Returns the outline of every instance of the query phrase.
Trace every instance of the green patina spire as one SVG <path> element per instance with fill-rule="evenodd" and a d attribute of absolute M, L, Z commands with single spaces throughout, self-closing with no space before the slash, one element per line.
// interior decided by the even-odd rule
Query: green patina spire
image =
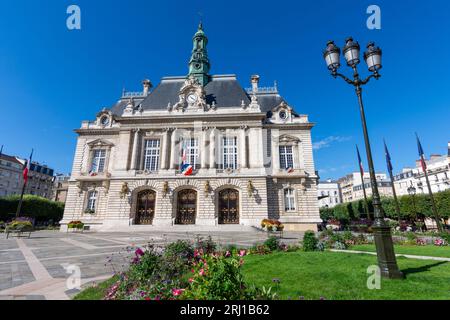
<path fill-rule="evenodd" d="M 193 38 L 193 49 L 190 61 L 189 62 L 189 77 L 192 76 L 204 87 L 209 81 L 209 77 L 210 63 L 208 58 L 206 46 L 207 46 L 208 40 L 203 30 L 202 22 L 199 23 L 198 29 Z"/>

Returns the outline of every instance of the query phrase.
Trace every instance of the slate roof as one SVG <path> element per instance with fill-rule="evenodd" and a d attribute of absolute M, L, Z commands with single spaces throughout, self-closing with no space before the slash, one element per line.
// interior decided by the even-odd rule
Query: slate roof
<path fill-rule="evenodd" d="M 14 163 L 22 165 L 22 163 L 15 157 L 4 154 L 1 154 L 0 157 L 1 160 L 3 160 Z"/>
<path fill-rule="evenodd" d="M 209 105 L 214 102 L 217 108 L 237 107 L 241 106 L 242 100 L 247 106 L 251 100 L 249 95 L 242 87 L 237 80 L 235 75 L 218 75 L 211 77 L 211 81 L 205 86 L 206 96 L 206 100 Z M 143 99 L 135 99 L 135 105 L 138 106 L 140 104 L 144 110 L 166 110 L 169 103 L 173 106 L 179 101 L 179 92 L 185 81 L 186 77 L 164 77 L 160 83 L 148 96 Z M 269 112 L 274 108 L 281 104 L 285 100 L 276 92 L 270 93 L 258 93 L 257 96 L 262 112 Z M 121 98 L 111 109 L 112 113 L 121 116 L 130 98 Z"/>

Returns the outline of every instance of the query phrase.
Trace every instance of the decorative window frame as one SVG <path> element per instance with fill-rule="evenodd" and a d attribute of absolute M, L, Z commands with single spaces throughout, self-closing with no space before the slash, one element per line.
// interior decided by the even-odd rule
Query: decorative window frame
<path fill-rule="evenodd" d="M 163 133 L 157 134 L 159 133 L 151 132 L 145 132 L 140 138 L 140 149 L 139 147 L 140 152 L 138 156 L 138 162 L 139 162 L 137 166 L 141 172 L 145 172 L 145 147 L 148 140 L 159 140 L 159 154 L 157 170 L 155 171 L 146 171 L 149 173 L 157 173 L 161 168 L 163 151 L 164 141 Z"/>
<path fill-rule="evenodd" d="M 285 146 L 291 146 L 292 148 L 293 162 L 293 168 L 294 170 L 299 169 L 301 169 L 301 162 L 299 158 L 301 140 L 298 138 L 290 135 L 284 134 L 279 137 L 278 145 L 276 147 L 277 149 L 278 159 L 274 159 L 274 161 L 278 161 L 279 166 L 281 171 L 286 169 L 281 167 L 281 162 L 280 147 Z"/>
<path fill-rule="evenodd" d="M 219 152 L 218 156 L 221 163 L 217 163 L 217 167 L 219 170 L 223 170 L 226 172 L 232 172 L 236 171 L 240 169 L 240 159 L 239 155 L 242 150 L 240 150 L 240 138 L 238 134 L 233 132 L 228 134 L 226 133 L 219 136 L 218 146 L 219 148 Z M 235 145 L 236 151 L 236 163 L 235 168 L 227 167 L 225 167 L 225 163 L 224 158 L 225 157 L 223 140 L 224 138 L 229 139 L 235 139 L 236 143 Z"/>
<path fill-rule="evenodd" d="M 294 213 L 298 212 L 298 194 L 297 189 L 292 186 L 289 184 L 285 186 L 283 186 L 282 191 L 282 196 L 283 212 L 286 214 Z M 287 210 L 286 205 L 286 196 L 285 194 L 286 190 L 290 190 L 289 189 L 293 191 L 294 207 L 295 208 L 291 210 Z"/>
<path fill-rule="evenodd" d="M 92 187 L 90 187 L 86 190 L 84 199 L 83 210 L 82 214 L 85 215 L 95 215 L 98 213 L 98 209 L 100 197 L 100 191 L 94 186 Z M 93 211 L 95 212 L 91 213 L 87 213 L 87 210 L 89 210 L 88 205 L 89 207 L 89 201 L 90 195 L 92 192 L 96 192 L 96 196 L 95 203 Z"/>
<path fill-rule="evenodd" d="M 102 175 L 106 175 L 109 171 L 109 164 L 111 156 L 111 151 L 114 146 L 114 144 L 107 141 L 100 139 L 98 139 L 87 143 L 88 149 L 89 147 L 88 153 L 88 157 L 87 166 L 85 172 L 89 173 L 92 168 L 92 163 L 94 156 L 94 151 L 97 150 L 105 150 L 106 152 L 105 159 L 105 163 L 103 172 L 100 172 L 97 174 Z"/>
<path fill-rule="evenodd" d="M 191 148 L 195 148 L 197 149 L 197 153 L 196 162 L 194 166 L 191 162 L 190 164 L 193 165 L 193 169 L 196 170 L 200 168 L 201 166 L 202 152 L 205 152 L 204 147 L 202 148 L 205 144 L 202 137 L 200 135 L 196 134 L 191 134 L 190 136 L 182 137 L 181 138 L 178 145 L 179 159 L 179 163 L 181 163 L 182 159 L 182 155 L 183 149 L 182 151 L 184 141 L 189 141 L 196 140 L 197 142 L 197 146 L 195 147 L 188 147 L 188 151 Z M 189 158 L 192 154 L 188 154 Z"/>
<path fill-rule="evenodd" d="M 160 170 L 161 166 L 162 154 L 162 138 L 160 137 L 154 138 L 148 137 L 144 137 L 142 140 L 141 154 L 140 161 L 141 159 L 140 167 L 143 171 L 147 171 L 151 173 L 156 173 Z M 146 156 L 146 145 L 148 141 L 158 141 L 159 143 L 157 149 L 158 147 L 157 162 L 156 169 L 154 170 L 149 170 L 145 168 Z"/>

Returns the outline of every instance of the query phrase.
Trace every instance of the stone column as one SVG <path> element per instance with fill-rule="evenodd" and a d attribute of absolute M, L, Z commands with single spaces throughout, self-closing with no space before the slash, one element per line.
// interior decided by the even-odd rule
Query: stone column
<path fill-rule="evenodd" d="M 216 150 L 215 141 L 216 141 L 215 136 L 216 130 L 214 129 L 212 129 L 210 135 L 209 154 L 209 167 L 210 169 L 214 169 L 215 167 L 215 148 Z"/>
<path fill-rule="evenodd" d="M 272 161 L 273 165 L 272 166 L 274 175 L 275 174 L 277 174 L 279 172 L 280 168 L 280 156 L 279 152 L 280 148 L 279 143 L 279 133 L 277 130 L 277 135 L 273 134 L 272 137 L 271 142 L 272 140 Z M 272 133 L 275 133 L 273 130 Z"/>
<path fill-rule="evenodd" d="M 200 144 L 199 142 L 199 149 L 201 156 L 201 169 L 206 169 L 207 165 L 207 160 L 208 156 L 207 149 L 207 129 L 205 128 L 202 133 L 202 140 Z"/>
<path fill-rule="evenodd" d="M 168 130 L 165 130 L 162 137 L 161 152 L 161 163 L 160 167 L 162 170 L 166 170 L 167 168 L 167 156 L 169 152 L 168 147 L 168 139 L 169 137 Z"/>
<path fill-rule="evenodd" d="M 247 153 L 246 134 L 246 127 L 241 127 L 240 132 L 240 150 L 241 152 L 240 157 L 241 167 L 244 168 L 248 168 L 247 157 Z"/>
<path fill-rule="evenodd" d="M 171 137 L 171 141 L 170 158 L 170 168 L 171 170 L 175 169 L 175 164 L 177 152 L 176 151 L 176 134 L 178 129 L 176 129 L 172 131 Z"/>
<path fill-rule="evenodd" d="M 249 139 L 250 137 L 249 145 L 251 146 L 250 155 L 250 167 L 253 168 L 262 168 L 263 166 L 263 160 L 264 156 L 263 152 L 263 141 L 262 128 L 252 128 L 249 132 Z"/>
<path fill-rule="evenodd" d="M 139 133 L 140 129 L 136 129 L 134 135 L 133 145 L 131 161 L 130 168 L 132 170 L 136 170 L 137 168 L 137 155 L 138 149 Z"/>

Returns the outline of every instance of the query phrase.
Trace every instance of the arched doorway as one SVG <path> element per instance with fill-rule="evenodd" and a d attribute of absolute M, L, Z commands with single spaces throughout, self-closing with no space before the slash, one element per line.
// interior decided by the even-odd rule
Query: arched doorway
<path fill-rule="evenodd" d="M 135 220 L 135 224 L 146 225 L 152 225 L 155 212 L 156 192 L 151 190 L 146 190 L 141 192 L 137 196 L 137 203 Z"/>
<path fill-rule="evenodd" d="M 218 216 L 219 224 L 239 224 L 239 191 L 232 189 L 226 189 L 219 192 L 218 210 L 219 210 Z"/>
<path fill-rule="evenodd" d="M 186 189 L 178 192 L 177 203 L 177 210 L 176 219 L 175 223 L 183 225 L 195 224 L 196 217 L 197 199 L 197 192 L 192 189 Z"/>

